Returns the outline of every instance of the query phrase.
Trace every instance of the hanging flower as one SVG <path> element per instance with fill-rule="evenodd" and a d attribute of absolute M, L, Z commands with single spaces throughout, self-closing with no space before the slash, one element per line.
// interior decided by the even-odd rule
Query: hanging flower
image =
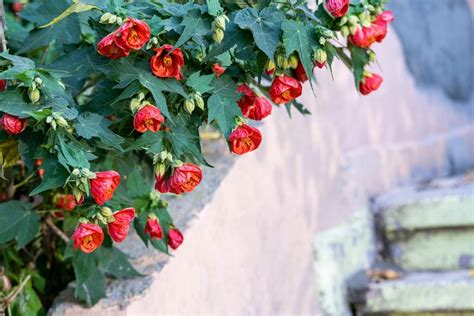
<path fill-rule="evenodd" d="M 180 48 L 173 49 L 175 48 L 171 45 L 164 45 L 159 48 L 154 48 L 155 54 L 151 59 L 151 68 L 154 75 L 161 78 L 175 78 L 178 80 L 182 80 L 181 68 L 184 64 L 184 58 Z"/>
<path fill-rule="evenodd" d="M 362 95 L 367 95 L 376 90 L 380 87 L 383 82 L 383 78 L 379 75 L 374 73 L 365 73 L 359 85 L 359 89 Z"/>
<path fill-rule="evenodd" d="M 0 92 L 2 92 L 6 90 L 7 88 L 7 81 L 2 79 L 0 81 Z"/>
<path fill-rule="evenodd" d="M 145 233 L 149 235 L 150 239 L 161 239 L 163 238 L 163 234 L 162 229 L 157 218 L 148 218 L 145 228 Z"/>
<path fill-rule="evenodd" d="M 220 64 L 217 63 L 213 65 L 212 68 L 213 71 L 216 76 L 216 77 L 220 77 L 225 71 L 225 67 L 224 69 Z"/>
<path fill-rule="evenodd" d="M 261 120 L 270 115 L 272 111 L 272 106 L 266 98 L 262 96 L 257 96 L 255 92 L 246 84 L 242 84 L 238 86 L 237 92 L 244 94 L 238 102 L 238 104 L 244 116 L 250 119 L 257 120 Z"/>
<path fill-rule="evenodd" d="M 72 236 L 74 243 L 74 250 L 79 249 L 85 253 L 91 253 L 99 247 L 100 247 L 104 239 L 104 235 L 103 231 L 101 227 L 95 224 L 89 223 L 81 223 L 76 229 Z"/>
<path fill-rule="evenodd" d="M 27 121 L 26 119 L 22 119 L 4 112 L 2 118 L 0 118 L 0 125 L 7 133 L 11 135 L 15 135 L 19 134 L 24 131 L 27 125 Z"/>
<path fill-rule="evenodd" d="M 119 173 L 115 171 L 106 171 L 102 172 L 96 172 L 96 178 L 90 180 L 90 192 L 95 201 L 98 205 L 102 205 L 113 197 L 113 194 L 119 185 L 121 180 Z"/>
<path fill-rule="evenodd" d="M 378 43 L 382 42 L 386 35 L 388 31 L 388 23 L 393 21 L 394 17 L 392 11 L 384 11 L 384 12 L 378 15 L 375 20 L 372 24 L 372 28 L 374 29 L 374 34 L 373 34 L 375 41 L 380 42 Z"/>
<path fill-rule="evenodd" d="M 55 197 L 55 201 L 56 207 L 67 211 L 72 211 L 76 207 L 76 203 L 73 195 L 71 194 L 60 194 L 56 196 Z"/>
<path fill-rule="evenodd" d="M 285 75 L 281 76 L 277 76 L 272 83 L 271 87 L 269 92 L 272 99 L 275 104 L 284 104 L 289 102 L 298 97 L 302 94 L 302 86 L 300 82 L 294 78 Z"/>
<path fill-rule="evenodd" d="M 182 234 L 178 229 L 174 228 L 170 228 L 169 230 L 168 237 L 168 245 L 174 250 L 176 250 L 182 243 L 184 239 L 183 235 Z"/>
<path fill-rule="evenodd" d="M 198 186 L 202 179 L 202 171 L 199 166 L 190 163 L 186 163 L 182 165 L 174 168 L 171 175 L 166 179 L 164 175 L 162 176 L 157 176 L 156 181 L 155 189 L 162 193 L 168 193 L 181 194 L 187 192 L 191 192 Z"/>
<path fill-rule="evenodd" d="M 115 41 L 118 46 L 124 50 L 139 50 L 149 41 L 150 37 L 150 28 L 147 23 L 133 18 L 129 18 L 114 32 L 116 37 Z"/>
<path fill-rule="evenodd" d="M 349 9 L 350 4 L 350 0 L 325 0 L 324 5 L 324 7 L 328 13 L 332 16 L 336 18 L 338 18 L 342 17 L 346 15 Z"/>
<path fill-rule="evenodd" d="M 294 71 L 294 72 L 296 79 L 302 83 L 306 82 L 308 79 L 306 72 L 304 68 L 304 67 L 300 61 L 299 60 L 297 67 Z"/>
<path fill-rule="evenodd" d="M 123 57 L 127 57 L 129 55 L 130 51 L 129 49 L 124 49 L 117 45 L 116 41 L 116 34 L 112 33 L 103 38 L 98 44 L 98 53 L 102 55 L 111 59 L 119 59 Z"/>
<path fill-rule="evenodd" d="M 108 229 L 110 237 L 116 242 L 122 242 L 127 236 L 130 228 L 130 224 L 133 220 L 135 216 L 135 208 L 127 208 L 117 212 L 112 215 L 114 217 L 114 221 L 108 224 Z"/>
<path fill-rule="evenodd" d="M 239 155 L 247 153 L 257 149 L 262 141 L 262 137 L 261 132 L 257 129 L 252 127 L 245 124 L 242 124 L 233 131 L 229 137 L 229 142 L 231 151 Z"/>
<path fill-rule="evenodd" d="M 137 111 L 134 117 L 134 126 L 135 130 L 141 133 L 145 133 L 147 131 L 155 132 L 159 131 L 161 125 L 165 120 L 161 113 L 161 111 L 156 107 L 152 105 L 146 105 Z"/>

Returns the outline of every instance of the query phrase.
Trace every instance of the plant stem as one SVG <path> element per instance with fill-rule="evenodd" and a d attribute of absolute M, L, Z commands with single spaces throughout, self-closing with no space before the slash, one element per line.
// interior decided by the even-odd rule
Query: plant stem
<path fill-rule="evenodd" d="M 10 306 L 10 305 L 16 298 L 21 292 L 26 285 L 29 280 L 30 280 L 31 276 L 29 275 L 28 274 L 25 278 L 15 290 L 9 295 L 4 299 L 3 303 L 2 308 L 5 309 Z"/>
<path fill-rule="evenodd" d="M 30 175 L 19 183 L 15 185 L 14 184 L 14 188 L 15 190 L 28 183 L 35 175 L 36 174 L 32 174 Z"/>
<path fill-rule="evenodd" d="M 71 242 L 70 241 L 70 238 L 61 230 L 55 225 L 53 221 L 51 216 L 48 216 L 45 221 L 46 225 L 50 228 L 53 233 L 54 233 L 64 241 L 67 243 Z"/>

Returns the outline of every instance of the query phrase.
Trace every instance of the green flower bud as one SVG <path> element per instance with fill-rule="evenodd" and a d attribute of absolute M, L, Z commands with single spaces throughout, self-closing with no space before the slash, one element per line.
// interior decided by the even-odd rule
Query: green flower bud
<path fill-rule="evenodd" d="M 117 16 L 113 15 L 108 19 L 108 23 L 111 24 L 115 24 L 117 20 Z"/>
<path fill-rule="evenodd" d="M 321 45 L 325 45 L 326 41 L 327 41 L 326 38 L 322 37 L 319 39 L 320 46 Z"/>
<path fill-rule="evenodd" d="M 222 29 L 218 28 L 216 29 L 215 29 L 212 36 L 214 41 L 215 42 L 219 44 L 223 41 L 224 37 L 224 31 Z"/>
<path fill-rule="evenodd" d="M 119 25 L 122 25 L 123 21 L 124 20 L 120 17 L 117 17 L 117 21 L 115 22 Z"/>
<path fill-rule="evenodd" d="M 141 100 L 137 99 L 138 98 L 133 98 L 130 103 L 130 108 L 133 114 L 134 113 L 137 111 L 141 108 Z"/>
<path fill-rule="evenodd" d="M 293 68 L 291 69 L 296 69 L 298 67 L 299 61 L 298 57 L 295 54 L 291 54 L 289 57 L 288 61 L 289 67 Z"/>
<path fill-rule="evenodd" d="M 379 15 L 379 14 L 383 13 L 384 10 L 380 7 L 377 7 L 375 11 L 375 15 Z"/>
<path fill-rule="evenodd" d="M 216 27 L 221 29 L 225 31 L 226 27 L 227 18 L 223 15 L 219 15 L 221 16 L 216 17 L 214 21 Z"/>
<path fill-rule="evenodd" d="M 199 93 L 195 93 L 193 97 L 194 97 L 195 104 L 199 109 L 204 110 L 205 104 L 203 99 Z"/>
<path fill-rule="evenodd" d="M 315 53 L 314 57 L 317 63 L 324 64 L 327 60 L 327 54 L 325 50 L 321 49 L 317 49 Z"/>
<path fill-rule="evenodd" d="M 374 12 L 375 11 L 375 7 L 372 5 L 368 5 L 367 7 L 370 12 Z"/>
<path fill-rule="evenodd" d="M 113 215 L 113 214 L 112 210 L 108 207 L 102 207 L 101 210 L 101 215 L 103 215 L 105 217 L 109 217 Z"/>
<path fill-rule="evenodd" d="M 283 61 L 282 68 L 284 69 L 288 69 L 289 67 L 289 62 L 287 58 L 284 58 Z"/>
<path fill-rule="evenodd" d="M 341 18 L 339 24 L 341 26 L 345 25 L 348 21 L 348 20 L 347 16 L 345 16 Z"/>
<path fill-rule="evenodd" d="M 348 27 L 347 26 L 343 26 L 342 28 L 341 26 L 341 33 L 343 37 L 348 37 L 350 33 L 350 31 Z"/>
<path fill-rule="evenodd" d="M 103 14 L 100 19 L 99 23 L 103 24 L 107 24 L 108 22 L 108 21 L 112 15 L 112 14 L 108 12 L 104 14 Z"/>
<path fill-rule="evenodd" d="M 40 91 L 36 89 L 29 89 L 28 91 L 28 95 L 31 102 L 31 103 L 35 103 L 39 101 L 40 97 Z"/>
<path fill-rule="evenodd" d="M 163 176 L 165 174 L 166 170 L 166 165 L 161 163 L 157 164 L 156 163 L 154 170 L 156 175 L 159 176 Z"/>
<path fill-rule="evenodd" d="M 64 128 L 69 127 L 68 123 L 63 117 L 59 117 L 56 121 L 57 125 Z"/>
<path fill-rule="evenodd" d="M 41 86 L 43 83 L 41 78 L 37 77 L 34 79 L 34 82 L 39 86 Z"/>
<path fill-rule="evenodd" d="M 351 25 L 349 28 L 350 34 L 353 35 L 354 35 L 358 27 L 358 25 Z"/>
<path fill-rule="evenodd" d="M 187 99 L 186 101 L 185 99 L 184 106 L 185 110 L 189 113 L 192 114 L 193 110 L 194 112 L 195 107 L 195 103 L 193 99 Z"/>
<path fill-rule="evenodd" d="M 280 53 L 276 57 L 276 63 L 278 67 L 279 68 L 283 68 L 283 65 L 286 59 L 284 55 Z"/>
<path fill-rule="evenodd" d="M 351 15 L 348 19 L 349 24 L 351 25 L 355 25 L 359 23 L 359 18 L 358 20 L 357 16 L 353 15 Z"/>
<path fill-rule="evenodd" d="M 269 59 L 267 62 L 266 67 L 266 71 L 268 72 L 270 72 L 274 71 L 276 66 L 274 61 Z"/>
<path fill-rule="evenodd" d="M 77 177 L 78 176 L 80 175 L 80 170 L 78 168 L 74 168 L 76 169 L 73 169 L 72 174 Z"/>
<path fill-rule="evenodd" d="M 376 61 L 376 54 L 374 52 L 370 52 L 369 55 L 369 61 L 372 63 Z"/>

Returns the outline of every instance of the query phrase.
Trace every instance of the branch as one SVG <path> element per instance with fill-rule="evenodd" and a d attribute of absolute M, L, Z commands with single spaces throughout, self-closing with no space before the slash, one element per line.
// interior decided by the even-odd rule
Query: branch
<path fill-rule="evenodd" d="M 5 14 L 3 0 L 0 0 L 0 41 L 1 43 L 0 48 L 0 52 L 6 51 L 7 48 L 6 43 L 7 45 L 6 37 L 5 33 L 7 29 L 5 18 Z"/>
<path fill-rule="evenodd" d="M 64 241 L 67 243 L 71 242 L 70 241 L 70 238 L 61 230 L 55 225 L 53 221 L 51 216 L 48 216 L 45 221 L 46 225 L 50 228 L 53 233 L 54 233 Z"/>
<path fill-rule="evenodd" d="M 30 280 L 31 276 L 29 275 L 28 274 L 25 278 L 17 288 L 9 295 L 4 299 L 2 307 L 5 310 L 16 298 L 21 292 L 26 285 L 29 280 Z"/>

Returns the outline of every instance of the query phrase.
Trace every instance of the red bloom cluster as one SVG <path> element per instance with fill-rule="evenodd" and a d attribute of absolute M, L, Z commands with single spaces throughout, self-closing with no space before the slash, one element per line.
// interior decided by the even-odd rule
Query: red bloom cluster
<path fill-rule="evenodd" d="M 233 131 L 229 137 L 229 142 L 231 150 L 233 153 L 240 155 L 256 150 L 259 146 L 261 144 L 262 138 L 261 132 L 257 129 L 252 127 L 245 124 L 242 124 Z"/>
<path fill-rule="evenodd" d="M 80 249 L 85 253 L 90 253 L 100 247 L 103 242 L 104 238 L 104 234 L 102 228 L 98 225 L 90 223 L 81 223 L 76 229 L 72 236 L 74 243 L 74 250 Z"/>
<path fill-rule="evenodd" d="M 270 115 L 272 111 L 272 106 L 266 98 L 262 96 L 257 96 L 255 92 L 246 84 L 242 84 L 238 86 L 237 92 L 244 94 L 238 102 L 238 104 L 244 116 L 250 119 L 257 120 L 261 120 Z"/>
<path fill-rule="evenodd" d="M 348 38 L 351 43 L 356 46 L 363 48 L 368 48 L 375 42 L 382 42 L 386 35 L 388 30 L 388 23 L 393 21 L 394 19 L 393 13 L 390 11 L 385 11 L 377 16 L 374 22 L 368 27 L 358 26 L 356 32 Z"/>
<path fill-rule="evenodd" d="M 324 6 L 327 12 L 331 15 L 336 18 L 338 18 L 342 17 L 346 15 L 349 9 L 350 4 L 350 0 L 327 0 L 324 2 Z"/>
<path fill-rule="evenodd" d="M 103 38 L 98 44 L 98 53 L 112 59 L 117 59 L 128 56 L 131 50 L 140 50 L 150 38 L 150 28 L 145 22 L 131 18 L 128 18 L 116 31 Z"/>
<path fill-rule="evenodd" d="M 22 119 L 4 112 L 2 118 L 0 118 L 0 125 L 7 133 L 11 135 L 15 135 L 19 134 L 24 131 L 27 125 L 27 121 L 26 119 Z"/>
<path fill-rule="evenodd" d="M 137 111 L 134 117 L 134 126 L 135 130 L 141 133 L 145 133 L 147 131 L 156 132 L 160 129 L 161 125 L 165 120 L 161 113 L 161 111 L 156 107 L 152 105 L 146 105 Z"/>
<path fill-rule="evenodd" d="M 155 55 L 151 59 L 151 68 L 154 75 L 161 78 L 175 78 L 178 80 L 182 80 L 183 78 L 181 71 L 181 67 L 184 66 L 184 57 L 182 52 L 180 48 L 175 48 L 171 45 L 165 45 L 154 49 Z"/>
<path fill-rule="evenodd" d="M 165 177 L 164 175 L 158 175 L 156 178 L 156 182 L 155 189 L 162 193 L 169 193 L 180 194 L 193 191 L 196 186 L 198 186 L 202 179 L 202 171 L 199 166 L 190 163 L 186 163 L 178 167 L 175 167 L 169 177 Z"/>
<path fill-rule="evenodd" d="M 359 90 L 363 95 L 367 95 L 376 90 L 380 87 L 383 82 L 383 78 L 380 75 L 372 73 L 366 73 L 361 81 L 359 85 Z"/>
<path fill-rule="evenodd" d="M 285 104 L 300 96 L 302 93 L 302 85 L 297 79 L 290 77 L 286 75 L 278 76 L 273 80 L 269 93 L 272 99 L 275 104 Z"/>
<path fill-rule="evenodd" d="M 113 197 L 113 194 L 119 185 L 121 180 L 120 175 L 115 171 L 106 171 L 102 172 L 96 172 L 96 178 L 90 180 L 90 192 L 95 201 L 98 205 L 102 205 Z"/>
<path fill-rule="evenodd" d="M 116 242 L 121 242 L 127 237 L 129 230 L 130 224 L 133 220 L 135 216 L 135 208 L 127 208 L 117 212 L 113 214 L 114 221 L 108 224 L 108 229 L 110 237 Z"/>

